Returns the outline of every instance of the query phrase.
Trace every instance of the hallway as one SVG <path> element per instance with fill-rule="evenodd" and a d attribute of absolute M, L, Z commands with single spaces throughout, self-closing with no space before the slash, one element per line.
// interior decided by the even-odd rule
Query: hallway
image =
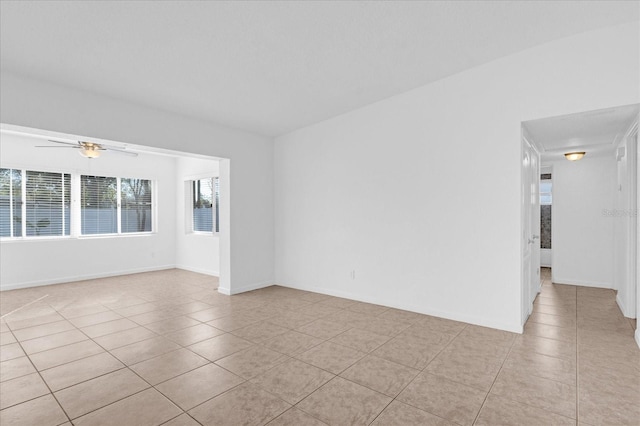
<path fill-rule="evenodd" d="M 566 375 L 566 383 L 574 382 L 579 424 L 636 424 L 640 416 L 640 352 L 633 338 L 636 321 L 623 317 L 615 301 L 615 291 L 606 289 L 551 284 L 551 268 L 541 268 L 542 290 L 536 299 L 533 312 L 525 326 L 525 333 L 519 339 L 536 353 L 530 363 L 523 362 L 521 367 L 524 371 L 531 370 L 531 374 L 560 381 Z M 559 359 L 566 361 L 561 369 Z M 569 388 L 565 388 L 568 393 L 573 391 Z"/>

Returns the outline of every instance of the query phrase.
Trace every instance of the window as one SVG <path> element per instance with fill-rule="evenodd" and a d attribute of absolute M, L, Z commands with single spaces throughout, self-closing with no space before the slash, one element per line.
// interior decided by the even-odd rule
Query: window
<path fill-rule="evenodd" d="M 552 205 L 552 180 L 541 180 L 540 185 L 540 205 Z"/>
<path fill-rule="evenodd" d="M 5 238 L 59 236 L 77 236 L 78 230 L 81 235 L 110 235 L 152 232 L 154 215 L 152 195 L 152 181 L 145 179 L 81 175 L 73 175 L 65 173 L 0 168 L 0 237 Z M 79 205 L 75 200 L 73 209 L 71 203 L 72 194 L 79 194 Z M 75 232 L 70 229 L 73 222 L 79 227 Z"/>
<path fill-rule="evenodd" d="M 117 215 L 117 178 L 113 177 L 89 176 L 82 175 L 80 180 L 81 184 L 81 235 L 104 234 L 113 234 L 118 232 Z"/>
<path fill-rule="evenodd" d="M 540 184 L 540 207 L 541 211 L 540 222 L 540 248 L 545 249 L 551 249 L 552 229 L 552 178 L 551 174 L 542 174 Z"/>
<path fill-rule="evenodd" d="M 22 171 L 20 170 L 2 168 L 0 171 L 0 237 L 22 237 Z"/>
<path fill-rule="evenodd" d="M 81 235 L 133 233 L 152 232 L 152 185 L 150 180 L 142 179 L 107 177 L 82 175 L 80 179 L 81 199 Z"/>
<path fill-rule="evenodd" d="M 63 236 L 70 235 L 70 174 L 24 170 L 8 169 L 0 169 L 0 236 L 5 237 Z"/>
<path fill-rule="evenodd" d="M 144 179 L 133 179 L 130 178 L 121 180 L 121 232 L 125 233 L 134 232 L 151 232 L 152 214 L 152 204 L 151 181 Z"/>
<path fill-rule="evenodd" d="M 219 232 L 219 177 L 213 177 L 192 181 L 193 215 L 193 232 L 202 232 L 215 233 Z"/>
<path fill-rule="evenodd" d="M 30 171 L 26 171 L 25 192 L 26 212 L 24 222 L 27 236 L 59 236 L 70 235 L 70 174 Z"/>

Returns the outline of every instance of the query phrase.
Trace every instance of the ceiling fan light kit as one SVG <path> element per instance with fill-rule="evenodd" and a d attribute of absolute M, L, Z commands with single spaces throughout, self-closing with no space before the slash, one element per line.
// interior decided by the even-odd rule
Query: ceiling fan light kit
<path fill-rule="evenodd" d="M 93 148 L 84 148 L 79 151 L 79 154 L 84 157 L 92 159 L 93 158 L 98 158 L 101 154 L 99 149 L 96 149 L 92 147 Z"/>
<path fill-rule="evenodd" d="M 45 146 L 35 146 L 38 148 L 68 148 L 79 149 L 78 153 L 83 157 L 91 159 L 100 157 L 102 151 L 113 151 L 117 153 L 135 157 L 139 156 L 137 153 L 128 151 L 124 148 L 119 148 L 92 142 L 81 141 L 77 141 L 77 143 L 73 143 L 53 140 L 49 140 L 49 142 L 65 145 L 67 146 L 53 146 L 49 145 Z"/>

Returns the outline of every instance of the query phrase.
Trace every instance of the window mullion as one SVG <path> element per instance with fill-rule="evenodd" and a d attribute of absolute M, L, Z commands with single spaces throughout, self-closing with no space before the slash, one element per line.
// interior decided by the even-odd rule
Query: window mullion
<path fill-rule="evenodd" d="M 71 174 L 71 184 L 70 193 L 71 197 L 70 227 L 70 236 L 76 238 L 81 235 L 81 196 L 81 188 L 80 175 L 75 173 Z"/>
<path fill-rule="evenodd" d="M 9 224 L 10 230 L 9 237 L 15 237 L 14 228 L 14 211 L 13 188 L 13 170 L 9 168 Z"/>
<path fill-rule="evenodd" d="M 61 235 L 64 236 L 66 235 L 65 212 L 65 190 L 66 192 L 65 183 L 65 173 L 61 173 L 60 175 L 62 192 L 61 190 L 61 227 L 62 231 Z"/>
<path fill-rule="evenodd" d="M 22 201 L 21 208 L 21 214 L 22 218 L 21 223 L 21 234 L 24 239 L 28 236 L 26 231 L 27 227 L 26 210 L 26 170 L 21 170 L 21 203 Z"/>
<path fill-rule="evenodd" d="M 117 233 L 120 234 L 122 233 L 121 228 L 122 224 L 121 209 L 121 178 L 118 177 L 116 181 L 116 199 L 117 213 L 116 211 L 117 217 Z"/>

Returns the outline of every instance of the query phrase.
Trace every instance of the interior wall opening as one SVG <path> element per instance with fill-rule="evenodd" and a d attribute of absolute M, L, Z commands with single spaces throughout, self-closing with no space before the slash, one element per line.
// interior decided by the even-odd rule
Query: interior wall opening
<path fill-rule="evenodd" d="M 46 131 L 3 124 L 1 128 L 0 179 L 0 243 L 2 247 L 2 290 L 172 268 L 179 268 L 210 275 L 215 286 L 229 285 L 229 254 L 229 159 Z M 77 145 L 77 141 L 90 141 L 100 148 L 97 155 L 85 155 L 86 147 Z M 199 184 L 200 194 L 194 194 L 196 180 Z M 35 267 L 26 267 L 25 258 Z"/>

